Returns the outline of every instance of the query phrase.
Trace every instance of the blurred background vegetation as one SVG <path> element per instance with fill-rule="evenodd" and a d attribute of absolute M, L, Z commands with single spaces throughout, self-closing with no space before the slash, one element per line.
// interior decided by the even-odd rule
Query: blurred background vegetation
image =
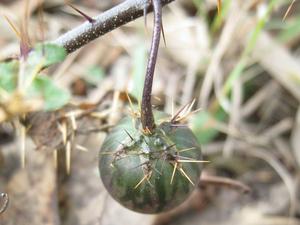
<path fill-rule="evenodd" d="M 144 215 L 135 213 L 121 207 L 108 196 L 101 183 L 98 170 L 98 151 L 108 128 L 119 120 L 129 109 L 127 91 L 134 102 L 139 104 L 152 31 L 152 14 L 147 16 L 147 27 L 142 17 L 109 33 L 68 56 L 63 62 L 46 70 L 54 84 L 70 94 L 70 104 L 58 111 L 31 115 L 34 119 L 34 124 L 19 123 L 16 119 L 0 123 L 0 191 L 10 195 L 10 203 L 5 213 L 0 215 L 0 225 L 46 225 L 143 224 L 212 224 L 271 225 L 300 224 L 300 172 L 300 107 L 300 2 L 295 0 L 223 0 L 221 13 L 217 9 L 217 0 L 176 0 L 163 9 L 163 20 L 166 43 L 161 42 L 153 89 L 153 102 L 156 107 L 170 114 L 195 99 L 195 111 L 187 120 L 202 146 L 204 157 L 212 162 L 205 165 L 204 173 L 237 179 L 251 187 L 252 192 L 246 195 L 226 187 L 210 186 L 195 191 L 191 199 L 170 213 L 155 215 Z M 45 40 L 53 40 L 85 20 L 62 0 L 31 0 L 28 9 L 29 20 L 24 23 L 32 45 Z M 25 0 L 1 0 L 0 5 L 0 60 L 5 61 L 18 54 L 20 40 L 6 20 L 5 16 L 18 27 L 24 19 Z M 122 2 L 121 0 L 76 0 L 71 3 L 90 16 L 94 16 Z M 61 98 L 65 97 L 65 92 L 61 92 Z"/>

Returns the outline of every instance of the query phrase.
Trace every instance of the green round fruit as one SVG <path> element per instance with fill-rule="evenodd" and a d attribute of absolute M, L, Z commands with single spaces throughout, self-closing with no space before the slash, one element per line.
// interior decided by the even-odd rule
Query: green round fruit
<path fill-rule="evenodd" d="M 140 119 L 138 118 L 125 117 L 115 126 L 105 139 L 100 151 L 99 167 L 101 178 L 105 187 L 114 199 L 127 208 L 142 213 L 158 213 L 172 209 L 180 204 L 187 199 L 198 183 L 201 171 L 201 166 L 199 162 L 202 158 L 200 147 L 193 133 L 188 127 L 174 124 L 165 119 L 164 114 L 155 113 L 156 116 L 157 126 L 151 134 L 146 134 L 142 131 Z"/>

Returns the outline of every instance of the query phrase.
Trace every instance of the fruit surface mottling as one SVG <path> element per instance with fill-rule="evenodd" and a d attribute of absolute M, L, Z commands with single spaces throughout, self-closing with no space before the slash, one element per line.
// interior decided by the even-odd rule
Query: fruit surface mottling
<path fill-rule="evenodd" d="M 99 168 L 103 184 L 114 199 L 127 208 L 142 213 L 157 213 L 169 210 L 177 206 L 187 199 L 199 181 L 201 170 L 201 166 L 199 162 L 201 159 L 201 149 L 195 137 L 190 129 L 186 126 L 174 124 L 163 118 L 162 114 L 156 114 L 157 125 L 152 134 L 145 135 L 142 130 L 139 118 L 124 117 L 112 130 L 105 139 L 100 152 Z"/>

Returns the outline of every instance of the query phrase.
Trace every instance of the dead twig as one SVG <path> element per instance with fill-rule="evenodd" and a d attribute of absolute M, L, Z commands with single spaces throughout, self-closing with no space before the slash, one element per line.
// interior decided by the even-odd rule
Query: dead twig
<path fill-rule="evenodd" d="M 8 206 L 9 200 L 8 194 L 5 193 L 1 193 L 0 196 L 0 203 L 1 201 L 0 208 L 0 214 L 2 214 L 6 210 Z"/>
<path fill-rule="evenodd" d="M 211 185 L 219 186 L 223 187 L 227 187 L 232 189 L 239 190 L 243 193 L 245 194 L 250 192 L 251 190 L 252 189 L 248 186 L 239 181 L 224 177 L 208 175 L 203 174 L 198 185 L 199 188 L 202 188 Z"/>

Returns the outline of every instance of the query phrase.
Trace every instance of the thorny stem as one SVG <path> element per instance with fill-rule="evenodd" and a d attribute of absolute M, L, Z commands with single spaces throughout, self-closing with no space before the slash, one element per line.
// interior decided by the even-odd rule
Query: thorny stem
<path fill-rule="evenodd" d="M 154 13 L 154 26 L 151 46 L 149 58 L 147 66 L 145 79 L 142 99 L 141 110 L 141 120 L 144 131 L 151 132 L 155 128 L 155 124 L 152 109 L 151 98 L 153 79 L 157 57 L 159 45 L 162 26 L 162 9 L 161 0 L 152 0 L 153 7 Z"/>
<path fill-rule="evenodd" d="M 148 13 L 152 11 L 152 7 L 150 7 L 149 0 L 127 0 L 122 3 L 106 11 L 95 17 L 93 23 L 91 23 L 88 21 L 73 29 L 64 34 L 52 42 L 53 43 L 63 47 L 67 50 L 67 53 L 71 53 L 99 37 L 117 28 L 138 18 L 144 15 L 144 10 L 146 6 L 147 12 Z M 160 0 L 161 5 L 163 6 L 170 3 L 175 0 Z"/>

